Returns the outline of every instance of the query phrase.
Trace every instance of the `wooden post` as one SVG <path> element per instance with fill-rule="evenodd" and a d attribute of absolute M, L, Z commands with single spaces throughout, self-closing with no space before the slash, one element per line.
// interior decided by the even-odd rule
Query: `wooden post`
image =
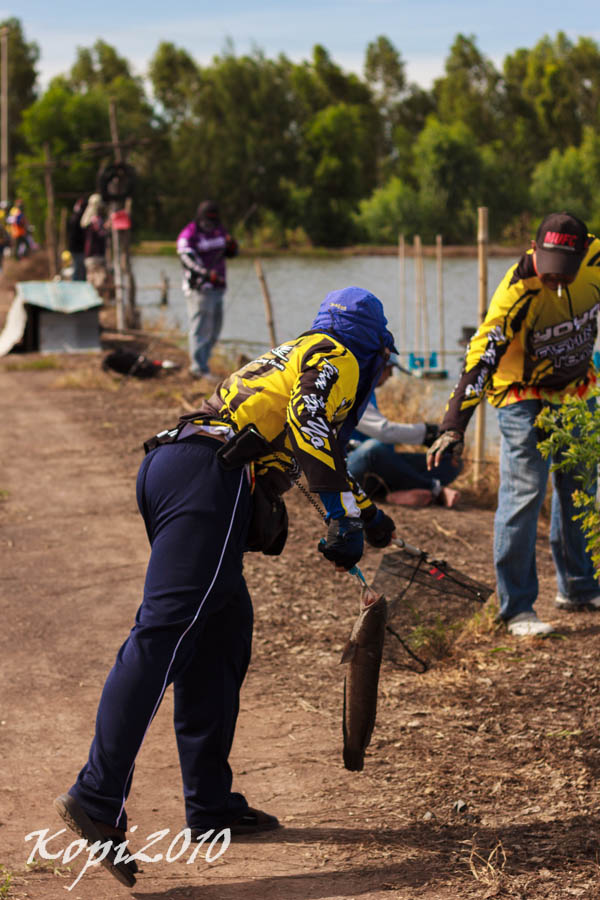
<path fill-rule="evenodd" d="M 271 300 L 265 278 L 263 272 L 261 263 L 259 259 L 254 259 L 255 270 L 261 287 L 265 308 L 266 321 L 269 330 L 270 340 L 273 347 L 277 346 L 274 326 Z"/>
<path fill-rule="evenodd" d="M 160 306 L 167 306 L 169 301 L 169 289 L 170 281 L 165 272 L 162 270 L 160 274 L 161 278 L 161 291 Z"/>
<path fill-rule="evenodd" d="M 50 276 L 51 278 L 55 277 L 58 271 L 57 266 L 57 250 L 56 235 L 54 194 L 52 178 L 52 168 L 53 164 L 48 143 L 44 143 L 44 154 L 45 158 L 44 175 L 45 187 L 47 204 L 46 227 L 46 237 Z"/>
<path fill-rule="evenodd" d="M 442 235 L 436 235 L 436 242 L 437 285 L 438 312 L 439 320 L 439 334 L 440 364 L 441 368 L 445 370 L 445 334 L 444 311 L 443 280 L 443 244 Z"/>
<path fill-rule="evenodd" d="M 478 266 L 479 280 L 478 303 L 478 327 L 483 321 L 487 312 L 488 286 L 488 207 L 478 207 L 478 232 L 477 236 L 478 250 Z M 476 423 L 474 463 L 474 483 L 478 482 L 481 476 L 485 453 L 485 399 L 482 399 L 476 410 Z"/>
<path fill-rule="evenodd" d="M 413 243 L 414 251 L 413 263 L 415 279 L 415 341 L 413 351 L 417 356 L 421 350 L 422 336 L 422 330 L 420 296 L 419 269 L 419 260 L 421 253 L 421 240 L 419 235 L 415 235 Z"/>
<path fill-rule="evenodd" d="M 401 334 L 398 339 L 399 353 L 403 353 L 402 347 L 406 351 L 408 345 L 407 324 L 406 296 L 405 285 L 406 280 L 405 275 L 405 242 L 404 235 L 399 235 L 398 242 L 399 285 L 400 326 Z"/>
<path fill-rule="evenodd" d="M 424 259 L 421 245 L 419 245 L 419 274 L 420 296 L 420 303 L 422 311 L 424 347 L 424 367 L 428 369 L 430 354 L 430 345 L 429 322 L 427 296 L 424 267 Z"/>
<path fill-rule="evenodd" d="M 123 331 L 125 326 L 125 312 L 123 286 L 123 277 L 121 265 L 121 254 L 119 230 L 111 227 L 112 245 L 112 250 L 115 292 L 116 322 L 117 331 Z M 115 161 L 122 162 L 122 151 L 119 141 L 115 101 L 111 98 L 109 102 L 109 118 L 112 143 Z M 109 206 L 109 215 L 117 210 L 117 205 L 114 201 Z"/>
<path fill-rule="evenodd" d="M 9 121 L 8 114 L 8 42 L 9 30 L 8 26 L 4 26 L 0 31 L 1 57 L 1 85 L 0 98 L 1 112 L 0 131 L 1 135 L 0 146 L 0 200 L 8 204 L 8 125 Z"/>

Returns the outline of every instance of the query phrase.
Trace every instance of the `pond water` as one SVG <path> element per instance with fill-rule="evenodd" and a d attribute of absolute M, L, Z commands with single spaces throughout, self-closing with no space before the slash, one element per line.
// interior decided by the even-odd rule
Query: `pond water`
<path fill-rule="evenodd" d="M 438 351 L 438 365 L 448 371 L 449 379 L 428 382 L 424 389 L 424 399 L 430 408 L 440 409 L 458 375 L 464 350 L 460 343 L 463 327 L 476 326 L 478 305 L 478 265 L 476 259 L 444 259 L 442 274 L 443 322 L 445 357 L 440 359 L 440 321 L 436 259 L 424 259 L 424 278 L 427 302 L 421 316 L 420 340 L 415 336 L 416 316 L 415 272 L 412 258 L 406 259 L 402 280 L 398 258 L 391 256 L 357 256 L 340 258 L 277 257 L 263 259 L 262 267 L 271 298 L 276 338 L 278 342 L 297 335 L 309 327 L 321 301 L 329 291 L 355 284 L 368 289 L 381 299 L 403 361 L 407 365 L 409 351 L 429 361 L 431 352 Z M 263 298 L 252 259 L 243 257 L 229 261 L 222 341 L 253 356 L 270 346 Z M 181 285 L 181 265 L 176 257 L 138 256 L 133 261 L 143 324 L 187 332 L 186 304 Z M 489 259 L 488 282 L 490 296 L 512 261 L 507 257 Z M 486 413 L 486 448 L 495 452 L 498 439 L 495 414 L 490 410 Z M 164 274 L 169 280 L 168 305 L 161 306 L 159 285 Z M 475 430 L 472 426 L 467 433 L 471 439 Z"/>
<path fill-rule="evenodd" d="M 415 279 L 412 259 L 406 259 L 404 279 L 404 306 L 401 301 L 400 268 L 396 257 L 359 256 L 333 259 L 283 257 L 264 259 L 262 265 L 272 302 L 276 336 L 278 341 L 295 336 L 309 327 L 321 301 L 328 292 L 354 284 L 369 289 L 381 299 L 398 347 L 405 362 L 409 351 L 440 351 L 440 335 L 436 262 L 432 258 L 424 261 L 427 312 L 421 320 L 428 323 L 427 333 L 421 328 L 419 341 L 415 336 Z M 259 352 L 270 344 L 261 290 L 251 258 L 229 260 L 222 340 Z M 166 329 L 175 328 L 185 332 L 187 318 L 185 300 L 181 287 L 181 266 L 175 257 L 134 257 L 133 263 L 138 289 L 138 300 L 144 322 L 150 324 L 163 323 Z M 444 261 L 442 277 L 444 338 L 447 355 L 444 366 L 453 378 L 458 372 L 462 349 L 459 343 L 463 326 L 475 326 L 477 321 L 478 295 L 478 272 L 476 259 L 450 259 Z M 488 281 L 491 293 L 511 262 L 510 258 L 490 259 Z M 170 280 L 168 307 L 161 307 L 159 285 L 162 272 Z"/>

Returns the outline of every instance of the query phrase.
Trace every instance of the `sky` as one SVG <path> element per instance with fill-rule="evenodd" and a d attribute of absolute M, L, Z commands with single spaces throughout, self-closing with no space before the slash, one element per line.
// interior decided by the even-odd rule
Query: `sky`
<path fill-rule="evenodd" d="M 13 16 L 20 20 L 26 41 L 35 41 L 41 50 L 38 70 L 42 89 L 52 76 L 68 71 L 75 60 L 77 46 L 90 48 L 101 37 L 129 61 L 135 74 L 145 75 L 149 62 L 161 41 L 168 41 L 185 50 L 202 66 L 221 53 L 227 40 L 231 40 L 238 56 L 258 48 L 270 59 L 282 53 L 296 63 L 310 58 L 313 45 L 321 43 L 341 68 L 361 74 L 368 43 L 384 34 L 401 54 L 409 81 L 427 88 L 444 72 L 444 62 L 456 34 L 474 35 L 479 50 L 500 69 L 505 56 L 520 47 L 532 47 L 541 37 L 563 31 L 575 42 L 582 35 L 600 42 L 597 4 L 584 0 L 572 6 L 563 2 L 526 3 L 513 0 L 489 3 L 484 0 L 347 0 L 256 0 L 250 3 L 239 0 L 178 0 L 174 3 L 137 0 L 102 0 L 93 4 L 73 0 L 24 0 L 12 10 L 0 7 L 0 21 Z"/>

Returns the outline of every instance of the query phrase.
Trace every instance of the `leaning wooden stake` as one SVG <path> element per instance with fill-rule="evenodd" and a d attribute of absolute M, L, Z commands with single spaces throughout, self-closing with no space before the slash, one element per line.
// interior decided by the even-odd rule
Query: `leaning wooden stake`
<path fill-rule="evenodd" d="M 271 343 L 273 347 L 277 346 L 277 342 L 275 332 L 271 300 L 260 260 L 256 259 L 254 261 L 255 270 L 261 287 L 265 308 L 266 321 L 268 326 Z"/>
<path fill-rule="evenodd" d="M 483 322 L 487 309 L 488 279 L 488 207 L 478 207 L 478 261 L 479 281 L 478 304 L 478 327 Z M 483 400 L 478 405 L 476 411 L 475 451 L 474 456 L 474 483 L 478 482 L 481 476 L 485 452 L 485 401 Z"/>

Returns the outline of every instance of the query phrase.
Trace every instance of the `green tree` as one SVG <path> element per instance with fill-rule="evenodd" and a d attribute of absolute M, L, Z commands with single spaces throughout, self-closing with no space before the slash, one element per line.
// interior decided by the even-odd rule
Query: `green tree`
<path fill-rule="evenodd" d="M 415 234 L 421 234 L 421 210 L 418 194 L 415 188 L 396 176 L 392 176 L 381 188 L 377 188 L 370 197 L 360 201 L 356 221 L 359 228 L 369 242 L 383 244 L 395 244 L 400 233 L 412 240 Z"/>
<path fill-rule="evenodd" d="M 57 165 L 53 172 L 55 194 L 70 206 L 77 195 L 95 192 L 99 173 L 114 157 L 109 147 L 91 152 L 85 145 L 110 142 L 111 138 L 109 123 L 109 99 L 115 100 L 119 137 L 123 142 L 132 137 L 137 142 L 128 153 L 128 160 L 136 168 L 138 175 L 138 189 L 134 206 L 134 223 L 143 221 L 146 227 L 155 228 L 157 183 L 153 173 L 160 169 L 159 162 L 165 153 L 165 129 L 146 98 L 142 80 L 131 75 L 128 63 L 104 42 L 98 41 L 92 50 L 79 49 L 77 61 L 68 74 L 53 79 L 46 92 L 30 106 L 24 115 L 22 135 L 26 143 L 26 152 L 20 153 L 15 175 L 20 191 L 25 197 L 29 216 L 33 219 L 39 233 L 44 234 L 45 204 L 41 164 L 46 142 Z"/>
<path fill-rule="evenodd" d="M 404 63 L 399 53 L 386 36 L 380 36 L 367 46 L 364 69 L 366 80 L 371 89 L 376 107 L 380 117 L 379 127 L 373 136 L 377 143 L 377 163 L 379 170 L 378 181 L 382 181 L 397 160 L 395 149 L 394 133 L 398 120 L 397 110 L 406 85 Z"/>
<path fill-rule="evenodd" d="M 300 166 L 299 189 L 295 195 L 302 225 L 314 243 L 329 246 L 338 246 L 353 240 L 353 215 L 357 210 L 359 201 L 374 187 L 374 151 L 372 138 L 370 110 L 358 105 L 341 103 L 327 107 L 316 114 L 305 132 L 299 158 Z"/>
<path fill-rule="evenodd" d="M 152 84 L 154 96 L 161 106 L 164 118 L 173 126 L 177 126 L 192 116 L 194 97 L 199 85 L 200 69 L 185 50 L 176 48 L 171 42 L 161 42 L 150 62 L 148 75 Z"/>
<path fill-rule="evenodd" d="M 532 49 L 520 49 L 506 59 L 504 65 L 506 79 L 510 85 L 513 98 L 517 96 L 534 117 L 535 124 L 530 134 L 531 143 L 538 148 L 537 162 L 546 157 L 552 148 L 562 149 L 580 144 L 585 125 L 597 126 L 600 97 L 600 47 L 590 38 L 580 38 L 576 45 L 561 31 L 552 39 L 545 35 Z"/>
<path fill-rule="evenodd" d="M 415 157 L 418 162 L 416 168 L 422 224 L 422 238 L 431 242 L 437 233 L 442 233 L 448 243 L 460 243 L 471 240 L 476 231 L 477 208 L 481 203 L 484 175 L 482 160 L 475 143 L 473 134 L 465 124 L 458 122 L 448 125 L 431 116 L 416 142 Z"/>
<path fill-rule="evenodd" d="M 570 146 L 563 151 L 556 149 L 552 150 L 549 156 L 536 167 L 532 176 L 530 192 L 533 210 L 540 218 L 552 210 L 566 209 L 581 217 L 595 234 L 600 230 L 600 137 L 595 128 L 588 126 L 584 130 L 583 139 L 579 147 Z"/>
<path fill-rule="evenodd" d="M 490 60 L 486 59 L 476 46 L 475 37 L 458 34 L 451 48 L 445 63 L 445 75 L 434 83 L 433 92 L 436 102 L 436 113 L 441 122 L 448 124 L 460 122 L 467 126 L 478 142 L 485 143 L 499 136 L 500 132 L 501 88 L 501 77 Z"/>
<path fill-rule="evenodd" d="M 119 55 L 115 49 L 104 41 L 99 38 L 92 48 L 77 48 L 77 59 L 71 68 L 68 80 L 73 88 L 80 91 L 85 91 L 96 87 L 111 88 L 116 79 L 124 78 L 130 80 L 134 78 L 127 60 Z"/>
<path fill-rule="evenodd" d="M 399 100 L 406 86 L 405 66 L 400 54 L 387 37 L 381 36 L 367 45 L 364 69 L 366 81 L 371 87 L 378 103 L 388 115 Z"/>
<path fill-rule="evenodd" d="M 97 164 L 93 156 L 82 154 L 81 145 L 86 141 L 110 140 L 106 98 L 97 90 L 78 95 L 60 79 L 55 79 L 44 94 L 26 110 L 23 117 L 22 134 L 29 150 L 19 155 L 15 172 L 15 179 L 25 200 L 28 217 L 43 241 L 46 210 L 46 198 L 43 179 L 44 145 L 48 144 L 52 156 L 59 164 L 52 173 L 55 194 L 80 195 L 93 192 L 96 181 Z"/>

